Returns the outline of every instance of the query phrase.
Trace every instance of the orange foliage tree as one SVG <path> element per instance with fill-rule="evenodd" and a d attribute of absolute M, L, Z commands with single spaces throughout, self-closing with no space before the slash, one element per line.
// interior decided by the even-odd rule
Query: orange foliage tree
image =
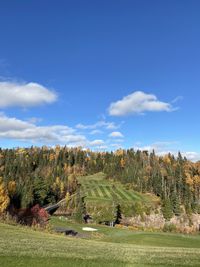
<path fill-rule="evenodd" d="M 6 188 L 2 178 L 0 178 L 0 214 L 2 214 L 7 208 L 10 202 L 9 195 L 8 197 L 8 192 Z"/>

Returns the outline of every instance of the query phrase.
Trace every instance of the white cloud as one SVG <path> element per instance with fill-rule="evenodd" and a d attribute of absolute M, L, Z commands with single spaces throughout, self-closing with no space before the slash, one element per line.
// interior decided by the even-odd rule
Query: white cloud
<path fill-rule="evenodd" d="M 0 113 L 0 138 L 18 140 L 22 141 L 26 141 L 34 143 L 41 142 L 52 144 L 56 144 L 59 143 L 68 145 L 73 144 L 78 146 L 83 145 L 88 142 L 85 136 L 79 134 L 72 128 L 65 125 L 40 126 L 38 126 L 32 123 L 14 118 L 8 117 L 2 113 Z"/>
<path fill-rule="evenodd" d="M 26 121 L 24 120 L 18 119 L 14 117 L 9 117 L 4 114 L 0 112 L 0 139 L 10 139 L 16 141 L 20 141 L 27 142 L 31 144 L 38 144 L 57 145 L 55 144 L 66 145 L 71 147 L 80 146 L 85 147 L 92 148 L 96 150 L 105 150 L 109 148 L 102 139 L 96 139 L 91 141 L 86 138 L 85 135 L 79 134 L 77 130 L 73 128 L 66 125 L 58 125 L 42 126 L 36 125 L 37 120 Z"/>
<path fill-rule="evenodd" d="M 43 119 L 42 118 L 32 117 L 30 118 L 28 118 L 27 121 L 34 124 L 41 122 L 42 122 Z"/>
<path fill-rule="evenodd" d="M 89 129 L 93 130 L 91 129 L 104 128 L 109 130 L 112 129 L 116 129 L 120 127 L 121 126 L 117 125 L 113 122 L 107 122 L 103 120 L 101 121 L 96 122 L 98 123 L 87 125 L 81 124 L 81 123 L 76 125 L 77 130 L 78 129 L 87 130 L 85 129 Z"/>
<path fill-rule="evenodd" d="M 96 140 L 89 142 L 89 145 L 92 146 L 99 146 L 104 145 L 104 141 L 102 140 Z"/>
<path fill-rule="evenodd" d="M 115 138 L 119 138 L 120 136 L 120 138 L 124 137 L 122 133 L 118 131 L 113 131 L 115 132 L 112 132 L 108 135 L 111 137 Z"/>
<path fill-rule="evenodd" d="M 173 151 L 175 151 L 175 150 L 174 146 L 179 143 L 175 141 L 171 141 L 173 142 L 156 142 L 149 145 L 146 145 L 142 146 L 142 143 L 141 145 L 140 141 L 138 145 L 135 144 L 134 148 L 137 150 L 147 151 L 152 152 L 153 150 L 159 155 L 163 155 Z"/>
<path fill-rule="evenodd" d="M 102 131 L 97 129 L 90 132 L 91 135 L 102 134 L 104 132 Z"/>
<path fill-rule="evenodd" d="M 180 151 L 183 157 L 185 157 L 189 160 L 193 161 L 194 162 L 200 160 L 200 153 L 196 152 L 192 152 L 182 151 L 174 147 L 179 143 L 175 141 L 173 142 L 156 142 L 152 144 L 145 146 L 135 146 L 134 149 L 137 150 L 147 151 L 151 152 L 154 150 L 157 155 L 162 156 L 163 156 L 169 153 L 173 154 L 175 157 L 178 156 L 178 152 Z"/>
<path fill-rule="evenodd" d="M 183 96 L 177 96 L 176 98 L 171 101 L 171 103 L 177 103 L 179 101 L 183 100 Z"/>
<path fill-rule="evenodd" d="M 199 161 L 200 161 L 200 153 L 194 152 L 182 152 L 182 155 L 186 157 L 188 159 L 194 162 Z"/>
<path fill-rule="evenodd" d="M 57 97 L 56 93 L 37 83 L 21 83 L 6 81 L 2 81 L 4 82 L 0 82 L 0 108 L 13 107 L 23 107 L 23 108 L 41 105 L 42 104 L 48 104 L 53 102 L 56 101 Z"/>
<path fill-rule="evenodd" d="M 113 116 L 124 116 L 133 114 L 143 114 L 144 112 L 153 111 L 165 111 L 169 112 L 174 110 L 170 103 L 163 102 L 159 101 L 155 95 L 151 94 L 147 94 L 141 91 L 137 91 L 133 93 L 116 102 L 112 103 L 111 104 L 109 108 L 109 114 Z"/>

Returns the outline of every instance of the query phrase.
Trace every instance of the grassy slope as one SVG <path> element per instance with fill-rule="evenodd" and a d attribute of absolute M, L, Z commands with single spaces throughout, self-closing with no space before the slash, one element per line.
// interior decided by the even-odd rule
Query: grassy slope
<path fill-rule="evenodd" d="M 0 224 L 0 266 L 3 267 L 36 266 L 34 267 L 46 266 L 50 267 L 57 266 L 61 267 L 64 266 L 89 266 L 93 267 L 100 266 L 135 266 L 140 267 L 155 266 L 160 267 L 177 266 L 181 267 L 188 266 L 200 266 L 199 262 L 200 258 L 200 236 L 191 236 L 139 233 L 131 233 L 127 230 L 112 229 L 104 227 L 100 227 L 99 232 L 103 232 L 104 236 L 99 241 L 94 239 L 89 240 L 77 238 L 71 238 L 60 235 L 39 232 L 26 228 L 15 226 Z M 173 247 L 168 247 L 169 243 Z M 82 226 L 76 225 L 80 228 Z"/>
<path fill-rule="evenodd" d="M 102 173 L 98 173 L 93 175 L 87 176 L 79 177 L 79 181 L 81 184 L 82 189 L 86 197 L 86 201 L 88 202 L 103 203 L 111 203 L 116 200 L 120 203 L 130 203 L 139 201 L 140 202 L 150 203 L 158 200 L 152 196 L 148 195 L 141 194 L 132 190 L 127 190 L 119 183 L 113 183 L 110 181 L 105 179 L 105 175 Z"/>

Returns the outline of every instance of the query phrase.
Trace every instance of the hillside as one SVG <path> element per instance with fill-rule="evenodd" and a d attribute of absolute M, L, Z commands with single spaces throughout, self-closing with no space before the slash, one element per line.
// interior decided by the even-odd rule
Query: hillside
<path fill-rule="evenodd" d="M 116 182 L 106 179 L 106 175 L 103 173 L 98 173 L 93 175 L 79 177 L 78 180 L 81 185 L 81 191 L 83 196 L 85 196 L 86 207 L 88 212 L 97 218 L 99 213 L 100 219 L 104 218 L 105 220 L 110 218 L 112 213 L 114 213 L 117 205 L 120 205 L 121 210 L 124 216 L 133 216 L 142 211 L 153 210 L 159 203 L 159 199 L 153 195 L 147 194 L 143 194 L 127 188 L 119 182 Z"/>
<path fill-rule="evenodd" d="M 152 200 L 147 195 L 141 194 L 137 192 L 132 190 L 128 190 L 124 188 L 121 183 L 115 183 L 107 179 L 106 180 L 106 175 L 103 173 L 97 173 L 97 174 L 86 176 L 79 177 L 78 181 L 81 183 L 83 192 L 85 194 L 87 201 L 105 201 L 110 202 L 117 201 L 121 203 L 124 202 L 129 203 L 133 201 L 140 202 L 149 202 Z"/>
<path fill-rule="evenodd" d="M 99 222 L 113 221 L 117 208 L 126 217 L 132 217 L 136 215 L 150 215 L 152 211 L 156 214 L 161 213 L 166 221 L 183 216 L 185 216 L 183 228 L 192 226 L 191 231 L 198 231 L 200 218 L 194 219 L 194 226 L 191 216 L 199 216 L 200 212 L 200 202 L 199 198 L 200 182 L 200 167 L 199 163 L 193 163 L 189 161 L 180 154 L 176 158 L 170 154 L 163 156 L 157 156 L 154 152 L 127 150 L 118 150 L 114 152 L 96 152 L 89 150 L 82 150 L 80 147 L 74 148 L 56 146 L 55 148 L 41 147 L 22 148 L 12 149 L 0 149 L 0 189 L 2 190 L 3 200 L 0 206 L 0 211 L 3 213 L 9 212 L 15 216 L 19 222 L 22 221 L 18 213 L 18 209 L 31 209 L 38 206 L 43 207 L 57 203 L 61 200 L 66 198 L 70 199 L 74 195 L 81 193 L 74 201 L 70 207 L 69 215 L 76 213 L 80 220 L 85 213 L 84 209 L 78 211 L 78 208 L 84 208 L 81 197 L 85 196 L 86 212 L 92 215 L 94 221 Z M 29 222 L 30 226 L 34 221 L 33 219 Z"/>

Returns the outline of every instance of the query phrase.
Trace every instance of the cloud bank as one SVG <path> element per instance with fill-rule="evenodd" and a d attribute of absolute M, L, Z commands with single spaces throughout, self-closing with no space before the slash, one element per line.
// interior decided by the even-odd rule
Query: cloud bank
<path fill-rule="evenodd" d="M 141 91 L 137 91 L 125 97 L 124 97 L 120 100 L 116 102 L 111 103 L 111 104 L 108 111 L 109 111 L 109 115 L 114 116 L 124 116 L 129 115 L 142 114 L 146 112 L 157 112 L 164 111 L 169 112 L 174 110 L 170 103 L 163 102 L 158 100 L 156 96 L 152 94 L 147 94 Z"/>
<path fill-rule="evenodd" d="M 37 106 L 43 104 L 49 104 L 54 102 L 58 99 L 56 93 L 37 83 L 32 83 L 34 82 L 28 83 L 6 82 L 0 82 L 0 108 L 15 107 L 22 107 L 24 108 Z"/>
<path fill-rule="evenodd" d="M 114 131 L 116 132 L 112 132 L 108 135 L 111 137 L 116 138 L 123 138 L 124 137 L 122 133 L 118 131 Z"/>
<path fill-rule="evenodd" d="M 103 120 L 101 121 L 99 121 L 93 124 L 87 125 L 82 124 L 80 123 L 76 125 L 77 130 L 78 129 L 85 130 L 89 129 L 91 130 L 99 128 L 104 128 L 108 130 L 111 130 L 119 128 L 120 126 L 115 124 L 114 122 L 107 122 Z"/>
<path fill-rule="evenodd" d="M 178 144 L 180 142 L 155 142 L 155 143 L 145 146 L 134 146 L 134 149 L 137 150 L 147 151 L 152 152 L 153 150 L 155 151 L 157 155 L 163 156 L 169 153 L 173 154 L 174 156 L 178 156 L 178 153 L 179 149 L 175 148 L 174 146 Z M 200 153 L 192 151 L 191 152 L 187 151 L 180 150 L 182 156 L 186 157 L 189 160 L 195 162 L 200 160 Z"/>
<path fill-rule="evenodd" d="M 84 145 L 87 141 L 86 137 L 77 133 L 74 129 L 65 125 L 40 126 L 35 125 L 35 124 L 12 117 L 8 117 L 2 113 L 0 113 L 0 138 L 13 139 L 13 140 L 26 141 L 34 143 L 39 142 L 43 142 L 49 144 L 59 143 L 69 145 Z"/>

